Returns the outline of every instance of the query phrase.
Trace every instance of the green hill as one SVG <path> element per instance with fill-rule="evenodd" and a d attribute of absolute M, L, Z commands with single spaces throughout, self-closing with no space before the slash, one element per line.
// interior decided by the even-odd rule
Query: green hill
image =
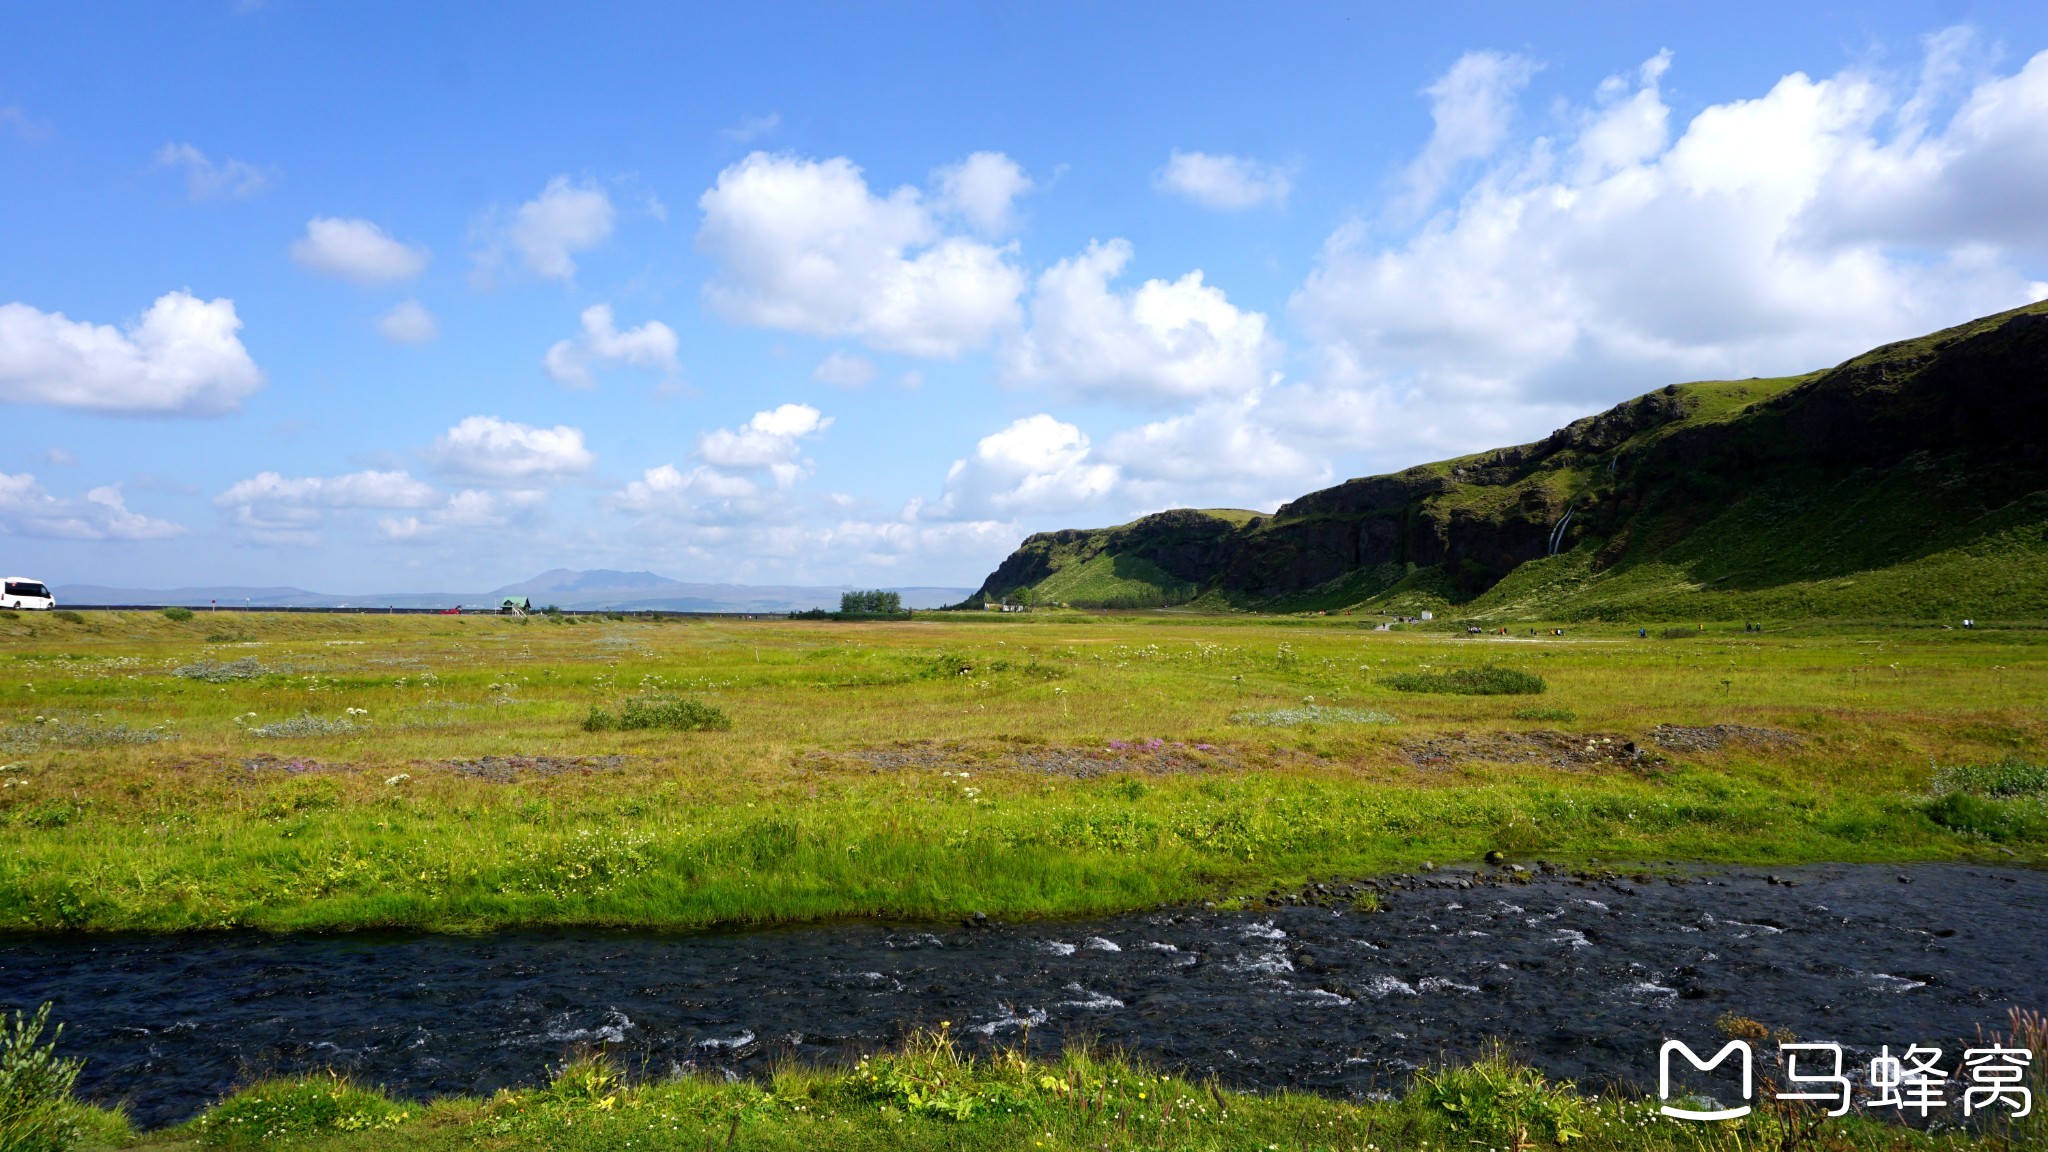
<path fill-rule="evenodd" d="M 1540 441 L 1347 482 L 1291 501 L 1269 516 L 1230 510 L 1172 510 L 1113 528 L 1042 533 L 1029 538 L 984 582 L 974 601 L 1007 598 L 1103 607 L 1150 607 L 1185 603 L 1259 610 L 1455 608 L 1462 618 L 1513 619 L 2048 618 L 2048 301 L 1872 351 L 1831 369 L 1797 377 L 1675 384 L 1575 422 Z"/>

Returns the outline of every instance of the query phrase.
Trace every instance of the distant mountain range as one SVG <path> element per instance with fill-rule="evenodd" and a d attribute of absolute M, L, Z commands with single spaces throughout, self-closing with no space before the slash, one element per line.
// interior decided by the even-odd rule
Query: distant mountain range
<path fill-rule="evenodd" d="M 852 586 L 762 586 L 682 582 L 644 571 L 555 569 L 487 592 L 419 592 L 340 595 L 287 587 L 207 586 L 157 590 L 79 584 L 59 585 L 54 589 L 59 604 L 90 605 L 126 604 L 205 606 L 215 603 L 251 607 L 368 607 L 440 608 L 457 606 L 493 606 L 508 597 L 527 596 L 537 608 L 551 604 L 567 609 L 596 609 L 774 613 L 838 607 L 840 595 Z M 901 587 L 889 589 L 898 592 L 907 608 L 936 608 L 965 599 L 973 589 L 940 587 Z"/>

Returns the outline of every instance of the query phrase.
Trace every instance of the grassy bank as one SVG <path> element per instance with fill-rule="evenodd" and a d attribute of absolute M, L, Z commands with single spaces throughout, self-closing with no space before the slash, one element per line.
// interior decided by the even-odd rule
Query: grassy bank
<path fill-rule="evenodd" d="M 145 1135 L 123 1132 L 118 1117 L 100 1114 L 86 1147 L 201 1148 L 284 1147 L 366 1151 L 455 1149 L 879 1149 L 1336 1150 L 1505 1149 L 1571 1148 L 1597 1152 L 1751 1152 L 1756 1149 L 1909 1152 L 1955 1149 L 2011 1152 L 2048 1146 L 2040 1116 L 1931 1135 L 1857 1114 L 1833 1120 L 1806 1106 L 1777 1103 L 1767 1075 L 1758 1112 L 1737 1122 L 1706 1124 L 1664 1118 L 1653 1101 L 1631 1096 L 1590 1096 L 1499 1055 L 1468 1065 L 1422 1072 L 1398 1100 L 1351 1103 L 1299 1093 L 1242 1094 L 1084 1050 L 1040 1062 L 1009 1053 L 976 1060 L 959 1053 L 941 1031 L 849 1070 L 785 1069 L 762 1084 L 698 1077 L 633 1085 L 601 1057 L 572 1060 L 546 1088 L 419 1105 L 332 1077 L 260 1083 L 235 1094 L 185 1126 Z"/>
<path fill-rule="evenodd" d="M 1489 849 L 1558 860 L 1852 861 L 1980 856 L 2026 862 L 2048 853 L 2048 803 L 2028 775 L 2048 728 L 2048 632 L 1824 627 L 1789 633 L 1569 628 L 1565 637 L 1371 631 L 1371 620 L 1048 615 L 857 624 L 774 621 L 556 623 L 495 618 L 88 613 L 76 622 L 23 613 L 0 623 L 0 924 L 34 930 L 549 923 L 688 925 L 852 916 L 1050 915 L 1262 894 L 1274 885 L 1475 857 Z M 1395 690 L 1489 667 L 1540 678 L 1538 694 L 1480 695 Z M 2010 789 L 1951 771 L 1946 794 L 1934 784 L 1940 766 L 2018 764 Z M 716 717 L 689 730 L 588 723 L 628 715 Z"/>

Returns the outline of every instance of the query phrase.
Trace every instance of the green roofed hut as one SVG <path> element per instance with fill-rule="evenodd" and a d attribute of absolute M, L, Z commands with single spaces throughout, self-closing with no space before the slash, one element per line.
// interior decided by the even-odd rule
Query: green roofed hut
<path fill-rule="evenodd" d="M 508 597 L 503 600 L 499 609 L 500 614 L 523 616 L 528 614 L 532 611 L 529 598 L 521 596 L 522 597 Z"/>

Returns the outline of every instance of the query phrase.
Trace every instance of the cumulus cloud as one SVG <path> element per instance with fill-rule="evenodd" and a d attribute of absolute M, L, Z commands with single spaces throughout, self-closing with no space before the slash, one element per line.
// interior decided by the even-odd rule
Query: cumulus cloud
<path fill-rule="evenodd" d="M 929 357 L 953 357 L 1016 325 L 1025 274 L 1010 262 L 1013 249 L 944 233 L 921 192 L 905 186 L 883 197 L 872 194 L 858 167 L 844 157 L 820 161 L 757 152 L 721 172 L 714 186 L 700 197 L 699 246 L 719 264 L 719 274 L 705 291 L 710 305 L 734 322 L 834 338 L 856 338 L 877 349 Z M 956 202 L 960 211 L 988 217 L 996 204 L 988 174 L 998 165 L 970 160 L 960 176 L 962 190 L 972 185 L 972 196 Z"/>
<path fill-rule="evenodd" d="M 184 143 L 167 143 L 157 152 L 155 160 L 157 168 L 174 168 L 183 172 L 189 197 L 196 201 L 224 195 L 235 198 L 248 198 L 265 190 L 275 181 L 276 171 L 231 158 L 216 163 L 195 146 Z"/>
<path fill-rule="evenodd" d="M 439 326 L 436 317 L 415 299 L 407 299 L 380 316 L 376 322 L 377 330 L 385 339 L 398 344 L 417 346 L 432 342 L 439 336 Z"/>
<path fill-rule="evenodd" d="M 382 285 L 409 280 L 422 273 L 429 259 L 428 250 L 395 240 L 374 222 L 357 218 L 316 217 L 309 221 L 305 235 L 292 243 L 289 253 L 296 262 L 308 270 L 368 286 Z"/>
<path fill-rule="evenodd" d="M 448 496 L 444 503 L 424 513 L 398 517 L 380 517 L 377 522 L 378 535 L 387 542 L 406 544 L 426 543 L 443 538 L 452 531 L 505 527 L 509 525 L 532 522 L 545 507 L 546 494 L 543 490 L 519 489 L 504 491 L 466 489 Z"/>
<path fill-rule="evenodd" d="M 877 370 L 873 362 L 856 354 L 843 351 L 834 351 L 824 358 L 813 371 L 812 378 L 819 382 L 847 388 L 862 388 L 875 377 Z"/>
<path fill-rule="evenodd" d="M 123 329 L 70 320 L 61 313 L 46 313 L 21 303 L 0 304 L 0 401 L 134 415 L 209 415 L 234 410 L 243 398 L 264 386 L 264 378 L 237 336 L 241 325 L 232 300 L 222 298 L 204 302 L 181 290 L 161 296 L 140 319 Z"/>
<path fill-rule="evenodd" d="M 933 504 L 914 506 L 915 517 L 981 518 L 1062 512 L 1093 503 L 1109 493 L 1120 479 L 1116 466 L 1093 459 L 1091 441 L 1078 427 L 1043 413 L 1019 419 L 1004 428 L 980 439 L 972 456 L 954 461 L 947 474 L 943 497 Z"/>
<path fill-rule="evenodd" d="M 1268 203 L 1283 204 L 1291 189 L 1291 178 L 1283 169 L 1257 161 L 1231 155 L 1219 155 L 1174 149 L 1166 166 L 1155 178 L 1155 185 L 1161 190 L 1183 197 L 1208 208 L 1227 211 L 1243 210 Z"/>
<path fill-rule="evenodd" d="M 618 331 L 610 305 L 600 304 L 585 309 L 581 315 L 582 332 L 577 337 L 555 343 L 544 356 L 544 368 L 550 378 L 569 388 L 594 389 L 597 383 L 590 370 L 594 363 L 625 364 L 657 370 L 671 376 L 679 371 L 677 337 L 672 328 L 658 321 L 649 321 L 636 328 Z"/>
<path fill-rule="evenodd" d="M 1119 469 L 1121 494 L 1127 502 L 1150 507 L 1179 504 L 1226 505 L 1267 508 L 1331 481 L 1333 473 L 1326 454 L 1312 450 L 1303 431 L 1277 420 L 1264 391 L 1207 401 L 1189 412 L 1129 429 L 1110 437 L 1099 454 L 1102 461 Z"/>
<path fill-rule="evenodd" d="M 759 517 L 773 512 L 780 519 L 790 510 L 773 504 L 773 495 L 788 490 L 811 473 L 812 465 L 803 455 L 804 442 L 822 434 L 834 421 L 809 405 L 787 404 L 759 412 L 738 428 L 713 430 L 699 437 L 694 454 L 703 462 L 686 470 L 667 463 L 645 471 L 640 479 L 628 483 L 615 501 L 621 509 L 642 514 L 702 520 L 726 520 L 738 516 Z"/>
<path fill-rule="evenodd" d="M 90 489 L 82 499 L 58 498 L 47 492 L 32 473 L 0 474 L 0 533 L 33 537 L 90 541 L 120 540 L 125 541 L 152 540 L 182 535 L 185 527 L 128 510 L 119 484 Z"/>
<path fill-rule="evenodd" d="M 1426 93 L 1432 100 L 1433 131 L 1427 145 L 1405 172 L 1411 198 L 1417 204 L 1428 204 L 1462 164 L 1492 156 L 1507 139 L 1517 96 L 1538 69 L 1534 61 L 1522 56 L 1491 51 L 1480 51 L 1464 54 Z"/>
<path fill-rule="evenodd" d="M 933 175 L 937 207 L 963 217 L 978 230 L 990 236 L 1008 233 L 1015 225 L 1014 202 L 1035 185 L 1017 163 L 1002 152 L 974 152 L 962 162 L 936 170 Z"/>
<path fill-rule="evenodd" d="M 448 473 L 471 478 L 489 486 L 521 489 L 561 482 L 588 471 L 594 462 L 580 429 L 562 425 L 546 429 L 504 420 L 495 416 L 477 415 L 463 419 L 435 441 L 432 454 L 437 464 Z"/>
<path fill-rule="evenodd" d="M 1201 271 L 1191 272 L 1176 281 L 1149 280 L 1129 294 L 1113 292 L 1109 286 L 1132 258 L 1132 246 L 1120 239 L 1092 244 L 1083 254 L 1059 262 L 1041 275 L 1031 298 L 1031 328 L 1004 348 L 1005 376 L 1013 382 L 1050 383 L 1066 392 L 1148 402 L 1185 400 L 1248 391 L 1264 384 L 1277 350 L 1268 335 L 1266 316 L 1231 306 L 1222 290 L 1205 284 Z"/>
<path fill-rule="evenodd" d="M 286 477 L 273 470 L 239 481 L 213 499 L 216 506 L 230 511 L 235 525 L 248 537 L 267 543 L 310 545 L 318 543 L 317 528 L 322 524 L 326 509 L 406 509 L 430 507 L 444 499 L 438 490 L 403 471 L 370 470 L 330 477 Z"/>
<path fill-rule="evenodd" d="M 530 273 L 545 279 L 571 280 L 577 271 L 575 257 L 602 244 L 612 234 L 616 212 L 608 192 L 593 181 L 573 182 L 566 176 L 554 176 L 539 194 L 508 214 L 485 223 L 486 246 L 476 254 L 477 277 L 487 283 L 511 255 Z"/>
<path fill-rule="evenodd" d="M 1499 156 L 1412 235 L 1387 243 L 1362 224 L 1337 231 L 1291 306 L 1321 345 L 1325 388 L 1384 395 L 1352 409 L 1401 409 L 1418 428 L 1463 423 L 1448 439 L 1468 450 L 1506 412 L 1515 435 L 1533 435 L 1561 416 L 1676 379 L 1780 374 L 1825 365 L 1869 347 L 2025 302 L 2036 293 L 2018 262 L 2044 256 L 2038 190 L 2048 186 L 2048 53 L 1972 88 L 1945 126 L 1929 126 L 1883 80 L 1853 70 L 1819 80 L 1794 72 L 1757 97 L 1707 107 L 1673 135 L 1659 85 L 1671 61 L 1666 53 L 1605 84 L 1566 132 L 1503 151 L 1504 105 L 1526 68 L 1483 54 L 1461 61 L 1437 87 L 1439 133 L 1467 145 L 1429 145 L 1415 171 L 1448 172 L 1447 157 Z"/>

